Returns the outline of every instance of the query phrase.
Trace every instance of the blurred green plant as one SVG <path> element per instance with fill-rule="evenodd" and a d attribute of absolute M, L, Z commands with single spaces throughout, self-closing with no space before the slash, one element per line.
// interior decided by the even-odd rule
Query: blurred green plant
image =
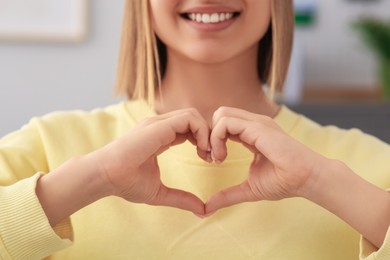
<path fill-rule="evenodd" d="M 364 42 L 371 50 L 377 56 L 379 64 L 379 75 L 384 94 L 387 99 L 390 99 L 390 22 L 383 20 L 375 18 L 362 18 L 353 24 L 353 26 L 359 33 L 361 37 Z"/>

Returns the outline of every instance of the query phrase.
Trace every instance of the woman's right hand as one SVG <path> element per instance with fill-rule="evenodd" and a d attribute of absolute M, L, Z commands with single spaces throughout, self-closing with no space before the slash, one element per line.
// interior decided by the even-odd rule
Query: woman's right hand
<path fill-rule="evenodd" d="M 182 143 L 187 140 L 191 141 L 196 147 L 199 156 L 206 161 L 211 162 L 209 143 L 209 136 L 210 130 L 208 124 L 198 112 L 194 109 L 185 109 L 145 119 L 132 129 L 124 136 L 91 154 L 98 166 L 99 173 L 108 185 L 111 185 L 114 195 L 121 197 L 131 202 L 174 207 L 190 211 L 198 215 L 204 215 L 204 204 L 199 198 L 192 194 L 184 191 L 170 188 L 167 187 L 161 182 L 157 156 L 168 149 L 172 146 Z"/>

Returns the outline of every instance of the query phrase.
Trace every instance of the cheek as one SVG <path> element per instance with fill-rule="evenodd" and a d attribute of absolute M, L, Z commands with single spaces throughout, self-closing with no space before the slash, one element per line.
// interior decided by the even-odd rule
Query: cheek
<path fill-rule="evenodd" d="M 158 35 L 160 39 L 164 40 L 170 37 L 170 33 L 175 25 L 175 9 L 173 1 L 165 0 L 166 1 L 158 0 L 150 0 L 150 14 L 153 28 L 154 32 Z"/>
<path fill-rule="evenodd" d="M 249 11 L 252 13 L 247 16 L 251 18 L 247 20 L 247 27 L 246 29 L 248 30 L 247 35 L 252 38 L 259 40 L 264 36 L 268 29 L 271 23 L 272 19 L 272 13 L 270 4 L 262 4 L 264 5 L 255 5 L 257 6 Z M 264 1 L 264 3 L 268 2 Z"/>
<path fill-rule="evenodd" d="M 160 11 L 162 6 L 161 5 L 161 1 L 155 0 L 150 0 L 149 3 L 149 15 L 152 22 L 154 28 L 159 23 L 162 18 L 161 16 L 162 12 Z"/>

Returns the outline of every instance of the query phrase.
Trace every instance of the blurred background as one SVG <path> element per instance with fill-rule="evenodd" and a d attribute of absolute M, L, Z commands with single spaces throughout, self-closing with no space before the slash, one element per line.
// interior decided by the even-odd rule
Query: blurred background
<path fill-rule="evenodd" d="M 116 102 L 113 93 L 123 8 L 124 0 L 117 0 L 113 1 L 97 0 L 90 1 L 84 0 L 25 0 L 0 0 L 0 137 L 19 128 L 34 116 L 40 116 L 56 110 L 90 109 L 104 106 Z M 75 27 L 85 28 L 85 32 L 75 36 L 70 33 L 61 37 L 55 35 L 49 30 L 37 32 L 38 36 L 30 35 L 26 37 L 24 32 L 14 35 L 1 36 L 2 32 L 1 15 L 8 13 L 3 9 L 7 8 L 15 13 L 14 17 L 18 17 L 18 10 L 22 13 L 30 12 L 31 20 L 51 21 L 55 19 L 49 14 L 58 10 L 50 5 L 56 3 L 60 6 L 62 2 L 74 4 L 76 10 L 66 10 L 67 15 L 63 19 L 64 23 L 77 20 Z M 32 8 L 25 2 L 33 2 L 41 7 L 34 12 L 22 8 Z M 88 4 L 86 11 L 79 5 L 82 1 Z M 15 5 L 17 1 L 20 1 L 20 5 Z M 65 9 L 61 8 L 58 12 Z"/>
<path fill-rule="evenodd" d="M 19 128 L 32 117 L 42 115 L 55 110 L 91 109 L 108 105 L 117 102 L 112 90 L 114 84 L 124 0 L 109 1 L 101 0 L 28 0 L 0 0 L 0 137 Z M 369 18 L 390 23 L 390 0 L 295 0 L 296 18 L 296 33 L 293 57 L 287 84 L 280 98 L 286 104 L 323 124 L 336 124 L 344 128 L 358 127 L 386 141 L 390 141 L 390 110 L 384 88 L 384 75 L 390 75 L 390 71 L 381 74 L 386 59 L 368 41 L 370 30 L 376 32 L 378 27 L 357 26 L 356 22 Z M 390 44 L 383 47 L 388 50 Z"/>

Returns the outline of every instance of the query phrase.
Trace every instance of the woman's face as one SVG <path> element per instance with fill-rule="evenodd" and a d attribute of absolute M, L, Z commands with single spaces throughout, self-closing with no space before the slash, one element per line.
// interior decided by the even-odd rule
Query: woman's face
<path fill-rule="evenodd" d="M 226 61 L 248 51 L 253 51 L 257 47 L 259 40 L 263 37 L 269 26 L 271 18 L 271 0 L 149 0 L 154 30 L 161 40 L 166 44 L 169 53 L 179 54 L 196 61 L 204 63 L 214 63 Z"/>

